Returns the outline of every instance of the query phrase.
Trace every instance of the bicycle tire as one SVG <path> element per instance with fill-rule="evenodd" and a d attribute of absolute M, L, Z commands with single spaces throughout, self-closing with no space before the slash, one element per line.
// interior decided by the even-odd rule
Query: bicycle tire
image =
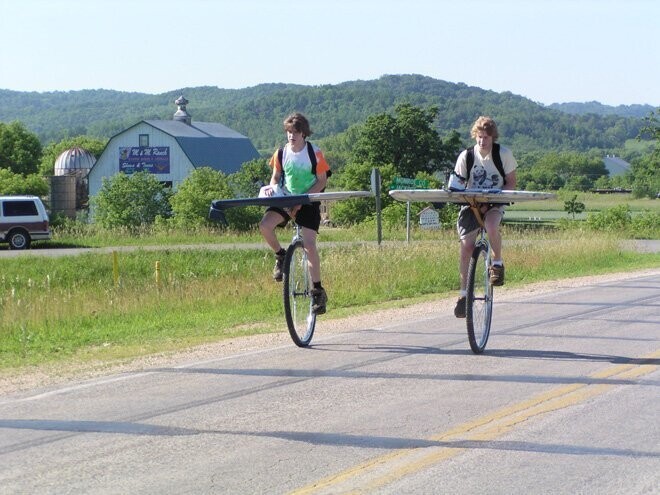
<path fill-rule="evenodd" d="M 489 262 L 488 255 L 488 245 L 484 243 L 477 243 L 469 263 L 467 283 L 466 310 L 466 318 L 468 338 L 471 349 L 477 355 L 484 351 L 489 339 L 492 316 L 493 294 L 493 287 L 489 280 L 488 266 Z"/>
<path fill-rule="evenodd" d="M 296 240 L 288 247 L 283 266 L 283 295 L 285 314 L 288 329 L 293 342 L 300 347 L 307 347 L 311 342 L 314 332 L 316 320 L 316 316 L 312 310 L 312 291 L 313 285 L 307 259 L 302 240 Z"/>

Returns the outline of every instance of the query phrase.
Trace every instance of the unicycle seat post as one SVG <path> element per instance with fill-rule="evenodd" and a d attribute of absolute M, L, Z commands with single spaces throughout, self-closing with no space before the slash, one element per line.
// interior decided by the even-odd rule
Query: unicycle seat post
<path fill-rule="evenodd" d="M 302 241 L 301 228 L 298 224 L 294 222 L 294 228 L 295 228 L 291 243 L 291 244 L 295 244 L 298 241 Z"/>

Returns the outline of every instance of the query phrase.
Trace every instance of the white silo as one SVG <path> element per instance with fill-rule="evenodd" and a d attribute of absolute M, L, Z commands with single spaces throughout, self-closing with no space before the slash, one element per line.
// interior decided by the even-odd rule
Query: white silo
<path fill-rule="evenodd" d="M 50 205 L 52 213 L 63 213 L 71 218 L 75 218 L 77 209 L 84 207 L 88 199 L 87 182 L 87 176 L 97 159 L 88 151 L 79 147 L 74 147 L 63 152 L 56 158 L 54 169 L 55 174 L 50 181 Z"/>

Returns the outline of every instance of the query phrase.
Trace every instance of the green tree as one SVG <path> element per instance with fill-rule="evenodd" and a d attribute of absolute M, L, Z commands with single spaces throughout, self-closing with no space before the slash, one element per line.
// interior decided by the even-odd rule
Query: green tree
<path fill-rule="evenodd" d="M 438 170 L 442 172 L 443 180 L 446 180 L 454 169 L 457 157 L 460 151 L 463 146 L 460 134 L 455 130 L 451 130 L 443 139 L 443 156 L 439 162 Z"/>
<path fill-rule="evenodd" d="M 256 160 L 243 165 L 242 170 L 229 176 L 220 171 L 207 167 L 195 169 L 181 184 L 171 199 L 173 216 L 170 221 L 179 227 L 190 228 L 205 226 L 223 227 L 225 226 L 209 219 L 209 211 L 212 201 L 218 199 L 230 199 L 237 196 L 231 185 L 230 177 L 235 179 L 240 178 L 237 183 L 244 182 L 245 191 L 244 197 L 252 197 L 257 196 L 253 188 L 259 188 L 251 182 L 251 174 L 257 171 L 262 171 L 262 165 Z M 263 214 L 263 209 L 255 206 L 237 208 L 230 208 L 225 211 L 225 216 L 229 227 L 238 230 L 249 230 L 257 225 Z"/>
<path fill-rule="evenodd" d="M 634 160 L 631 165 L 630 174 L 630 179 L 633 197 L 640 198 L 644 197 L 655 198 L 660 191 L 660 155 L 652 154 Z"/>
<path fill-rule="evenodd" d="M 42 153 L 42 147 L 37 136 L 26 129 L 22 123 L 16 121 L 9 124 L 0 122 L 0 168 L 8 169 L 15 173 L 26 175 L 36 173 L 39 165 Z"/>
<path fill-rule="evenodd" d="M 649 197 L 653 198 L 660 194 L 660 176 L 658 172 L 660 168 L 660 108 L 656 111 L 652 111 L 645 119 L 645 124 L 638 136 L 638 140 L 647 135 L 651 137 L 655 142 L 655 146 L 651 154 L 634 160 L 631 167 L 631 180 L 634 197 Z"/>
<path fill-rule="evenodd" d="M 244 163 L 239 170 L 228 177 L 228 181 L 233 193 L 234 197 L 257 197 L 260 187 L 269 183 L 272 172 L 267 159 L 260 158 Z"/>
<path fill-rule="evenodd" d="M 656 158 L 660 158 L 660 108 L 649 113 L 644 120 L 644 126 L 640 130 L 637 139 L 641 140 L 643 136 L 648 135 L 651 139 L 655 141 L 655 147 L 653 153 Z"/>
<path fill-rule="evenodd" d="M 588 176 L 582 175 L 573 175 L 567 180 L 564 187 L 567 189 L 575 191 L 587 191 L 591 189 L 594 185 L 594 181 L 590 180 Z"/>
<path fill-rule="evenodd" d="M 517 184 L 517 188 L 521 190 L 557 190 L 564 186 L 565 182 L 557 173 L 551 170 L 542 168 L 542 166 L 532 166 L 534 167 L 521 168 L 516 172 Z"/>
<path fill-rule="evenodd" d="M 360 132 L 360 124 L 354 124 L 344 131 L 337 134 L 320 139 L 316 142 L 323 151 L 323 153 L 331 168 L 334 174 L 341 173 L 342 169 L 350 162 L 354 147 Z"/>
<path fill-rule="evenodd" d="M 233 194 L 225 174 L 210 167 L 202 167 L 194 170 L 179 186 L 176 192 L 171 199 L 172 210 L 173 216 L 171 220 L 176 226 L 193 228 L 203 225 L 211 225 L 208 216 L 211 200 L 217 199 L 232 198 Z"/>
<path fill-rule="evenodd" d="M 582 213 L 585 209 L 585 204 L 577 200 L 577 195 L 575 195 L 569 200 L 564 202 L 564 209 L 567 213 L 572 215 L 573 220 L 575 220 L 575 215 Z"/>
<path fill-rule="evenodd" d="M 48 195 L 49 189 L 47 184 L 43 177 L 36 174 L 30 174 L 26 176 L 12 172 L 11 170 L 0 168 L 0 194 L 5 195 L 33 195 L 43 197 Z"/>
<path fill-rule="evenodd" d="M 607 189 L 613 187 L 612 185 L 612 181 L 609 177 L 601 176 L 593 184 L 594 188 L 599 189 Z"/>
<path fill-rule="evenodd" d="M 106 146 L 107 141 L 84 135 L 71 138 L 68 138 L 56 143 L 50 143 L 44 148 L 38 171 L 43 175 L 53 175 L 55 162 L 61 153 L 69 149 L 76 147 L 82 148 L 91 153 L 97 160 Z"/>
<path fill-rule="evenodd" d="M 171 191 L 158 181 L 154 175 L 147 172 L 138 172 L 131 175 L 120 173 L 110 178 L 104 178 L 102 186 L 98 194 L 90 199 L 95 221 L 105 228 L 125 227 L 133 229 L 145 225 L 153 224 L 158 217 L 165 218 L 170 217 L 171 209 L 169 202 Z"/>
<path fill-rule="evenodd" d="M 406 103 L 395 107 L 394 116 L 387 113 L 369 116 L 360 130 L 353 152 L 352 161 L 358 163 L 367 163 L 378 168 L 388 164 L 393 164 L 397 173 L 405 177 L 413 178 L 418 171 L 430 173 L 446 169 L 454 160 L 458 150 L 458 134 L 452 134 L 445 145 L 433 125 L 438 113 L 438 107 L 432 106 L 425 110 Z"/>
<path fill-rule="evenodd" d="M 350 225 L 360 223 L 376 213 L 374 198 L 353 198 L 347 200 L 336 202 L 330 206 L 330 218 L 336 225 Z M 371 186 L 372 165 L 368 163 L 349 163 L 344 168 L 336 179 L 337 189 L 351 191 L 369 190 Z M 394 166 L 390 164 L 379 167 L 382 185 L 381 190 L 381 205 L 383 209 L 393 202 L 389 196 L 387 185 L 391 183 L 396 175 Z"/>
<path fill-rule="evenodd" d="M 532 165 L 528 165 L 531 156 L 526 156 L 525 163 L 517 173 L 517 188 L 522 189 L 532 189 L 528 183 L 533 183 L 537 188 L 547 190 L 556 190 L 562 187 L 567 187 L 574 190 L 589 190 L 599 178 L 609 176 L 603 160 L 597 153 L 558 152 L 551 152 L 534 156 Z"/>

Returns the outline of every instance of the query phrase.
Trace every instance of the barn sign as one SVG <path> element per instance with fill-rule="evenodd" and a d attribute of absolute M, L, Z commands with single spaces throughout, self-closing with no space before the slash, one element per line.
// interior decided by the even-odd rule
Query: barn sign
<path fill-rule="evenodd" d="M 155 174 L 170 174 L 170 149 L 167 145 L 157 147 L 119 147 L 119 171 L 129 175 L 138 172 L 143 171 Z"/>

